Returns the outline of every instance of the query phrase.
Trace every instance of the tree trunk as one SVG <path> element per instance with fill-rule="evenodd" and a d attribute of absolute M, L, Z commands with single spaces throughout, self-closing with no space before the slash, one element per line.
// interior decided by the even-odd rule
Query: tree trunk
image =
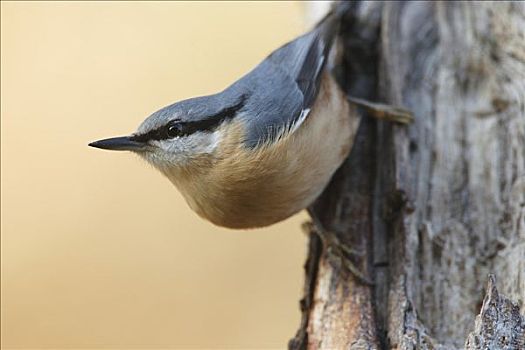
<path fill-rule="evenodd" d="M 363 285 L 336 260 L 328 258 L 327 250 L 313 232 L 310 236 L 304 295 L 301 305 L 303 319 L 299 330 L 288 346 L 293 349 L 525 349 L 525 251 L 525 3 L 468 2 L 356 2 L 343 23 L 344 67 L 338 74 L 348 95 L 405 107 L 413 112 L 416 121 L 407 127 L 364 118 L 350 156 L 311 210 L 327 230 L 336 235 L 342 243 L 364 252 L 362 257 L 353 259 L 353 263 L 374 280 L 374 286 Z"/>

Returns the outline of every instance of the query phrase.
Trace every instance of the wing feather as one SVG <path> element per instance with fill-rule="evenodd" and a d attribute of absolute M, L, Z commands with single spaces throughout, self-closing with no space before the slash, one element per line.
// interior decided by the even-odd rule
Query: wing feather
<path fill-rule="evenodd" d="M 258 66 L 243 79 L 239 83 L 244 85 L 243 89 L 251 89 L 251 95 L 245 110 L 247 114 L 257 110 L 257 115 L 246 115 L 250 120 L 247 132 L 246 144 L 252 147 L 262 142 L 266 142 L 286 132 L 295 132 L 308 116 L 317 96 L 323 72 L 327 62 L 330 50 L 338 29 L 339 17 L 327 16 L 319 25 L 310 32 L 290 42 L 273 52 Z"/>

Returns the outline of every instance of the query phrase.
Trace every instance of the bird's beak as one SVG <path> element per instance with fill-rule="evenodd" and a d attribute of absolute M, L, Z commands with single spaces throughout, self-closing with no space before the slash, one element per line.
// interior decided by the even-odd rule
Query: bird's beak
<path fill-rule="evenodd" d="M 134 141 L 130 136 L 124 136 L 122 137 L 117 137 L 100 140 L 90 143 L 89 142 L 89 146 L 97 148 L 109 150 L 124 151 L 142 151 L 146 149 L 147 145 L 146 143 Z"/>

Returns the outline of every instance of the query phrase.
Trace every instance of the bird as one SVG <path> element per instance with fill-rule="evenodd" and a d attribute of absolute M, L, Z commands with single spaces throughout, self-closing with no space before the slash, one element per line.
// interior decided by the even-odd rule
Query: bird
<path fill-rule="evenodd" d="M 117 137 L 91 142 L 89 146 L 109 150 L 133 152 L 150 163 L 170 180 L 184 197 L 190 208 L 203 218 L 219 226 L 235 229 L 259 228 L 277 223 L 309 207 L 323 191 L 336 171 L 350 154 L 361 118 L 357 106 L 363 107 L 386 119 L 406 123 L 410 117 L 402 110 L 346 96 L 331 73 L 338 63 L 339 31 L 341 21 L 348 9 L 348 4 L 344 2 L 333 8 L 313 29 L 275 50 L 253 69 L 222 91 L 214 94 L 186 99 L 162 108 L 145 119 L 135 132 L 127 136 Z"/>

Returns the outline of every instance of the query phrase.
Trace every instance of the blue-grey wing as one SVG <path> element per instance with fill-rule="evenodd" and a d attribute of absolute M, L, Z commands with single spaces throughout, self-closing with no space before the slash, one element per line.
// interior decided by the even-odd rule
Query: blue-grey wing
<path fill-rule="evenodd" d="M 252 71 L 231 87 L 250 92 L 243 110 L 245 114 L 244 118 L 249 118 L 245 143 L 249 148 L 272 139 L 284 130 L 295 130 L 307 118 L 308 114 L 316 99 L 323 71 L 328 59 L 329 51 L 336 32 L 338 23 L 335 19 L 328 18 L 313 30 L 278 49 L 271 54 Z"/>

